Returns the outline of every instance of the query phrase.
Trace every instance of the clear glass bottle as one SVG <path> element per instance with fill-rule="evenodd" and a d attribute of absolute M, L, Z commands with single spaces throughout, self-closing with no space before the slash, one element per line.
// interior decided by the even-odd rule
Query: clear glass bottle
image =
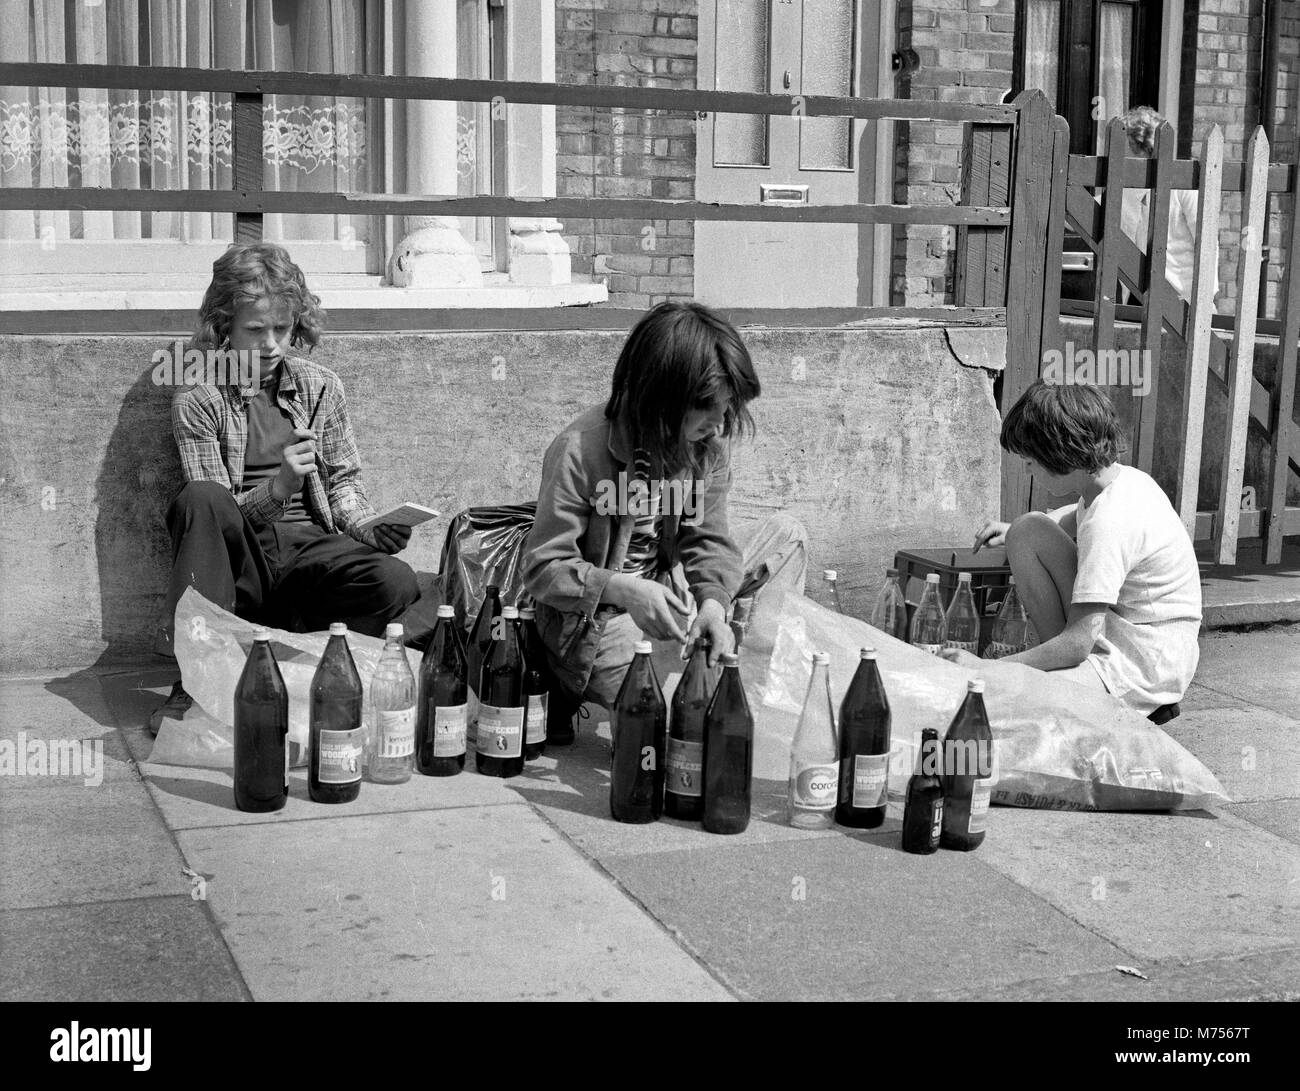
<path fill-rule="evenodd" d="M 879 630 L 905 643 L 908 638 L 907 606 L 903 590 L 899 582 L 899 571 L 895 568 L 889 568 L 872 610 L 870 624 Z"/>
<path fill-rule="evenodd" d="M 937 573 L 929 573 L 926 578 L 926 583 L 921 600 L 913 616 L 910 631 L 910 643 L 914 646 L 937 655 L 943 649 L 947 637 L 944 613 L 939 598 L 939 577 Z"/>
<path fill-rule="evenodd" d="M 833 569 L 828 569 L 823 571 L 823 577 L 828 586 L 830 599 L 832 608 L 837 612 L 843 614 L 844 612 L 841 604 L 837 586 L 837 571 Z"/>
<path fill-rule="evenodd" d="M 1017 590 L 1014 575 L 1010 580 L 1008 589 L 993 625 L 990 642 L 984 653 L 985 658 L 997 659 L 1023 651 L 1030 647 L 1034 638 L 1032 626 Z"/>
<path fill-rule="evenodd" d="M 792 741 L 788 790 L 788 820 L 792 826 L 805 829 L 823 829 L 832 827 L 838 796 L 839 755 L 829 677 L 829 654 L 817 651 L 813 656 L 812 673 L 802 712 Z"/>
<path fill-rule="evenodd" d="M 971 585 L 971 573 L 959 572 L 958 585 L 945 616 L 946 633 L 943 648 L 964 650 L 974 655 L 978 654 L 980 634 L 980 618 L 975 606 Z"/>
<path fill-rule="evenodd" d="M 370 695 L 370 722 L 373 741 L 368 763 L 368 778 L 375 783 L 392 784 L 402 783 L 410 779 L 414 762 L 414 747 L 417 712 L 417 682 L 408 660 L 403 640 L 403 627 L 399 624 L 391 623 L 386 627 L 384 647 L 371 682 Z"/>

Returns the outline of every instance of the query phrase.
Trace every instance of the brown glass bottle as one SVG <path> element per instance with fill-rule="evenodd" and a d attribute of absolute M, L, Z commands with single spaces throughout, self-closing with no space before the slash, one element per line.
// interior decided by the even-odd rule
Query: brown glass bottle
<path fill-rule="evenodd" d="M 514 607 L 505 607 L 490 627 L 489 647 L 483 661 L 476 749 L 476 768 L 480 774 L 506 778 L 519 775 L 525 769 L 523 752 L 525 708 L 522 686 L 524 664 L 517 638 L 518 610 Z"/>
<path fill-rule="evenodd" d="M 981 678 L 968 681 L 967 694 L 944 739 L 944 772 L 942 777 L 944 800 L 941 847 L 969 851 L 978 847 L 984 840 L 986 820 L 993 780 L 993 739 L 983 699 L 984 683 Z"/>
<path fill-rule="evenodd" d="M 277 812 L 285 806 L 288 794 L 287 736 L 288 728 L 288 691 L 271 648 L 269 630 L 259 628 L 254 631 L 254 642 L 236 688 L 234 714 L 234 796 L 237 809 L 250 812 Z"/>
<path fill-rule="evenodd" d="M 549 692 L 553 685 L 545 648 L 536 627 L 534 609 L 522 608 L 519 612 L 517 634 L 524 662 L 523 691 L 526 709 L 524 751 L 525 762 L 534 760 L 545 753 L 549 724 Z"/>
<path fill-rule="evenodd" d="M 891 711 L 876 660 L 875 649 L 860 650 L 859 664 L 841 703 L 839 719 L 839 796 L 834 818 L 838 824 L 852 828 L 875 828 L 883 823 L 885 816 L 891 734 Z"/>
<path fill-rule="evenodd" d="M 703 749 L 705 717 L 716 683 L 716 671 L 708 666 L 709 644 L 705 639 L 695 641 L 685 670 L 671 701 L 667 747 L 664 813 L 670 817 L 698 822 L 703 816 Z"/>
<path fill-rule="evenodd" d="M 726 834 L 740 833 L 746 829 L 750 819 L 754 724 L 743 689 L 736 654 L 725 654 L 720 657 L 722 672 L 706 715 L 703 756 L 704 780 L 703 828 L 713 833 Z"/>
<path fill-rule="evenodd" d="M 309 713 L 310 749 L 308 784 L 310 799 L 323 803 L 345 803 L 356 799 L 360 789 L 364 748 L 364 729 L 362 721 L 363 687 L 346 639 L 347 627 L 340 622 L 330 625 L 330 637 L 311 684 Z"/>
<path fill-rule="evenodd" d="M 416 767 L 420 773 L 430 776 L 450 776 L 459 773 L 464 767 L 466 757 L 468 697 L 466 658 L 452 605 L 439 606 L 435 629 L 420 664 L 416 738 Z"/>
<path fill-rule="evenodd" d="M 652 644 L 648 641 L 638 641 L 634 647 L 634 655 L 611 711 L 612 742 L 610 800 L 611 814 L 618 821 L 629 823 L 648 823 L 656 820 L 662 815 L 666 765 L 667 707 L 651 660 Z"/>
<path fill-rule="evenodd" d="M 936 852 L 940 843 L 944 805 L 941 775 L 943 767 L 941 746 L 936 728 L 924 728 L 922 734 L 920 760 L 917 771 L 907 783 L 902 828 L 902 847 L 906 852 L 918 854 L 930 854 Z"/>

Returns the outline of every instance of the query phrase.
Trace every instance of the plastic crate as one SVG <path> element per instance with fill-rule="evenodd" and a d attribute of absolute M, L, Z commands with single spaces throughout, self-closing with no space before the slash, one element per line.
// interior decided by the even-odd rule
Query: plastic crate
<path fill-rule="evenodd" d="M 960 571 L 970 572 L 972 593 L 981 622 L 979 651 L 983 652 L 991 637 L 992 626 L 1010 584 L 1011 571 L 1003 548 L 982 548 L 977 554 L 966 548 L 940 548 L 899 550 L 895 556 L 894 565 L 898 570 L 908 608 L 909 624 L 922 595 L 927 575 L 932 572 L 939 574 L 939 592 L 945 611 L 957 589 Z"/>

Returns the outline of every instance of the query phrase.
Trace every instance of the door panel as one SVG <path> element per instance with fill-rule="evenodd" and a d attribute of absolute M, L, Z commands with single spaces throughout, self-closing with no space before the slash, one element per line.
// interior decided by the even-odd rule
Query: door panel
<path fill-rule="evenodd" d="M 877 55 L 874 46 L 864 58 L 861 42 L 876 39 L 863 33 L 864 12 L 870 12 L 878 31 L 879 0 L 702 0 L 700 7 L 700 87 L 722 90 L 755 91 L 794 95 L 876 93 Z M 699 300 L 717 306 L 776 307 L 853 306 L 870 302 L 874 229 L 854 224 L 792 224 L 701 221 L 696 226 L 695 287 Z M 874 200 L 875 125 L 860 120 L 777 115 L 762 120 L 710 114 L 698 123 L 696 199 L 726 203 L 760 204 L 764 186 L 806 186 L 809 204 L 847 204 Z"/>

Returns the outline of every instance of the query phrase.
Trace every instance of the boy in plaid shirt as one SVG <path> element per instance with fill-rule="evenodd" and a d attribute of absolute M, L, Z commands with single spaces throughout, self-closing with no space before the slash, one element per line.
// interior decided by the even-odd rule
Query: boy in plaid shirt
<path fill-rule="evenodd" d="M 203 299 L 194 347 L 259 353 L 261 381 L 253 388 L 194 386 L 177 391 L 172 407 L 172 425 L 187 483 L 168 508 L 167 521 L 173 544 L 173 566 L 168 595 L 168 637 L 172 637 L 176 605 L 187 586 L 239 616 L 298 631 L 314 631 L 340 620 L 358 632 L 377 636 L 419 596 L 414 572 L 395 556 L 409 541 L 410 528 L 396 525 L 358 526 L 375 513 L 365 491 L 341 382 L 331 369 L 288 355 L 290 346 L 318 343 L 324 316 L 302 273 L 282 247 L 269 243 L 234 245 L 214 263 L 214 277 Z M 149 727 L 155 735 L 164 717 L 181 718 L 193 702 L 178 681 L 166 703 L 152 714 Z"/>

